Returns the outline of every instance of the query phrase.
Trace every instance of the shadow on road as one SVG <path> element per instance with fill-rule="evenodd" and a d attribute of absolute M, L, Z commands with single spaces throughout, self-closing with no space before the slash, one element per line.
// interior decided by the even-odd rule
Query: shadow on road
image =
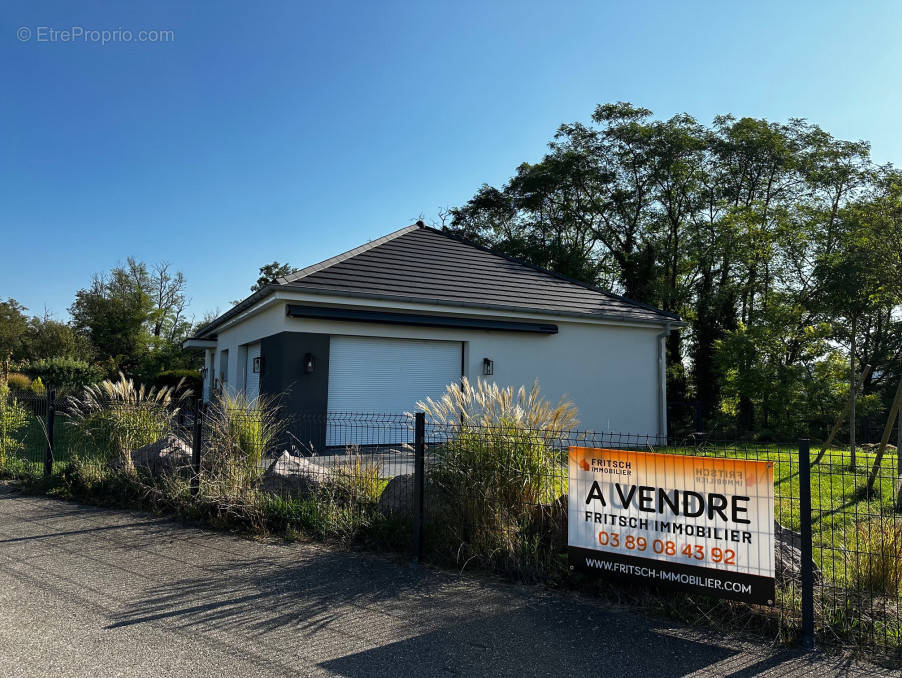
<path fill-rule="evenodd" d="M 321 667 L 341 675 L 357 676 L 421 674 L 430 675 L 449 671 L 469 675 L 547 675 L 580 669 L 602 676 L 626 670 L 632 675 L 682 676 L 730 657 L 734 652 L 714 642 L 704 643 L 658 632 L 665 625 L 637 614 L 548 594 L 540 589 L 520 587 L 504 590 L 391 562 L 324 551 L 300 562 L 276 562 L 271 558 L 248 558 L 207 566 L 209 576 L 195 577 L 151 589 L 111 622 L 109 629 L 165 621 L 201 633 L 209 631 L 272 645 L 310 643 L 312 655 L 330 631 L 343 637 L 341 647 L 332 647 L 334 658 L 319 662 Z"/>

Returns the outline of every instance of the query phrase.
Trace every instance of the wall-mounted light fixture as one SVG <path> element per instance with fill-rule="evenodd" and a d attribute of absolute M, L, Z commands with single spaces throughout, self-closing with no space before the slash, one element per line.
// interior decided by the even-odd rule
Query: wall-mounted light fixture
<path fill-rule="evenodd" d="M 252 370 L 254 374 L 262 374 L 263 370 L 263 360 L 262 356 L 258 356 L 253 358 L 253 363 Z"/>
<path fill-rule="evenodd" d="M 494 375 L 494 364 L 492 360 L 488 358 L 483 358 L 483 375 Z"/>
<path fill-rule="evenodd" d="M 315 368 L 315 359 L 312 353 L 307 353 L 304 357 L 304 371 L 309 374 L 314 372 Z"/>
<path fill-rule="evenodd" d="M 207 367 L 203 367 L 200 371 L 201 377 L 202 379 L 206 379 L 208 372 L 209 371 Z"/>

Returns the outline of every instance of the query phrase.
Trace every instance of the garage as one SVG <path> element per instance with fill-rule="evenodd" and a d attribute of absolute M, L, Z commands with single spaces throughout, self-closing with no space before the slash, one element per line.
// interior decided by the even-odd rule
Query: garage
<path fill-rule="evenodd" d="M 378 424 L 416 410 L 416 401 L 442 396 L 446 386 L 465 375 L 472 383 L 481 378 L 501 386 L 528 387 L 538 380 L 544 397 L 554 403 L 564 398 L 578 406 L 583 429 L 666 436 L 666 336 L 684 324 L 677 316 L 536 267 L 419 222 L 292 273 L 260 289 L 205 327 L 185 343 L 217 357 L 208 370 L 231 391 L 244 388 L 250 397 L 260 392 L 278 402 L 281 416 L 292 422 L 296 445 L 312 451 L 343 444 L 395 444 L 411 439 L 412 432 L 400 424 Z M 252 370 L 258 355 L 261 372 Z"/>
<path fill-rule="evenodd" d="M 430 396 L 434 398 L 443 395 L 446 385 L 460 380 L 462 359 L 462 342 L 347 336 L 332 336 L 330 342 L 328 394 L 328 412 L 387 413 L 414 411 L 416 402 Z"/>
<path fill-rule="evenodd" d="M 462 342 L 334 335 L 330 338 L 328 383 L 328 413 L 391 413 L 395 415 L 416 410 L 416 401 L 442 396 L 448 384 L 459 381 L 461 376 L 463 346 Z M 364 427 L 368 440 L 339 440 L 336 433 L 330 429 L 327 435 L 327 445 L 356 443 L 361 444 L 397 443 L 400 432 L 395 430 L 396 426 L 387 425 L 384 431 L 371 427 Z M 346 426 L 341 436 L 349 435 Z"/>

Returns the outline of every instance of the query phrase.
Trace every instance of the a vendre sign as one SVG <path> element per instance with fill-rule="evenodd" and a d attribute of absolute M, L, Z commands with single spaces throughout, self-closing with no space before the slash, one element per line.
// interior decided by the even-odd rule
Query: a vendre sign
<path fill-rule="evenodd" d="M 761 604 L 773 604 L 775 594 L 774 571 L 774 495 L 772 462 L 765 462 L 578 447 L 569 448 L 568 540 L 570 565 L 602 575 L 624 577 L 679 589 Z"/>

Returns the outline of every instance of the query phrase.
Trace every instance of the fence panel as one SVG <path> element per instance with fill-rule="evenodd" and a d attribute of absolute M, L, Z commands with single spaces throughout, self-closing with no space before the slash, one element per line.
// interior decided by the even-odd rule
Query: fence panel
<path fill-rule="evenodd" d="M 868 486 L 874 460 L 873 451 L 866 448 L 857 453 L 857 466 L 853 468 L 848 450 L 831 450 L 812 468 L 813 526 L 814 561 L 818 566 L 815 576 L 815 611 L 818 628 L 818 642 L 826 644 L 843 644 L 899 650 L 902 645 L 902 620 L 900 616 L 900 586 L 902 582 L 902 521 L 894 509 L 898 493 L 898 458 L 894 453 L 885 455 Z"/>
<path fill-rule="evenodd" d="M 46 395 L 17 391 L 8 395 L 7 400 L 0 405 L 0 468 L 7 477 L 20 478 L 29 478 L 41 476 L 44 471 L 45 452 L 48 441 L 48 399 Z"/>

